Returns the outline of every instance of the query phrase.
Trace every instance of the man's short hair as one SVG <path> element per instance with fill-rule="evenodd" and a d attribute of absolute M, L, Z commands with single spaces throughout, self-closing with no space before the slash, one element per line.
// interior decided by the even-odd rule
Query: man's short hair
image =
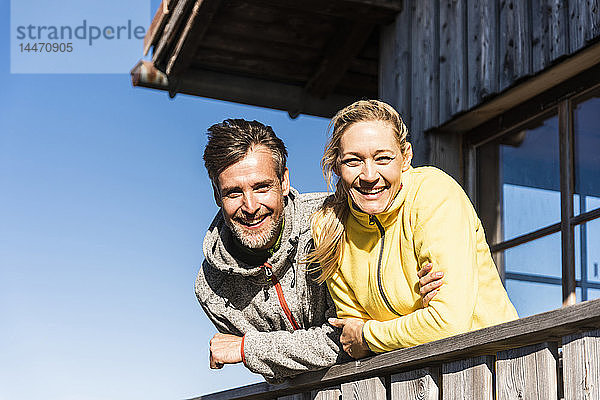
<path fill-rule="evenodd" d="M 277 137 L 272 128 L 257 121 L 249 121 L 242 119 L 227 119 L 208 128 L 208 140 L 203 157 L 208 174 L 215 187 L 218 182 L 218 176 L 228 167 L 244 158 L 253 147 L 259 145 L 265 146 L 271 151 L 278 178 L 282 180 L 286 166 L 287 151 L 282 140 Z"/>

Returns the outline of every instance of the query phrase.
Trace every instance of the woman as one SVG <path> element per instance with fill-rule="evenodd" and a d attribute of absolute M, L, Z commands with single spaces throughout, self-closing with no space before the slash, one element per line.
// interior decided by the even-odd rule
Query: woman
<path fill-rule="evenodd" d="M 321 264 L 320 282 L 326 281 L 337 308 L 338 319 L 330 322 L 343 329 L 341 339 L 344 350 L 354 358 L 364 357 L 371 351 L 378 353 L 416 345 L 519 318 L 503 287 L 490 253 L 481 224 L 469 200 L 462 189 L 451 177 L 433 167 L 411 168 L 412 148 L 406 139 L 407 129 L 397 112 L 386 103 L 372 100 L 357 102 L 339 111 L 332 121 L 333 131 L 322 160 L 324 174 L 330 185 L 334 174 L 338 177 L 335 193 L 322 209 L 313 216 L 312 231 L 316 246 L 308 261 Z M 418 271 L 430 263 L 444 274 L 444 285 L 424 309 L 421 304 Z"/>

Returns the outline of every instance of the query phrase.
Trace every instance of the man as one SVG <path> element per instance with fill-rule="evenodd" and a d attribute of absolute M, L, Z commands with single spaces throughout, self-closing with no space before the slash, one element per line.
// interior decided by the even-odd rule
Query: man
<path fill-rule="evenodd" d="M 204 154 L 205 165 L 213 186 L 215 201 L 221 209 L 214 219 L 204 239 L 203 250 L 206 258 L 196 280 L 196 294 L 203 309 L 219 331 L 210 342 L 210 368 L 220 368 L 225 364 L 242 362 L 253 372 L 261 374 L 270 382 L 277 382 L 302 372 L 327 367 L 347 356 L 340 349 L 339 338 L 341 331 L 326 322 L 336 316 L 335 308 L 325 285 L 316 284 L 311 269 L 301 262 L 312 245 L 309 218 L 323 204 L 326 194 L 300 194 L 290 186 L 289 172 L 286 166 L 287 152 L 283 143 L 270 128 L 256 121 L 229 119 L 208 128 L 208 142 Z"/>

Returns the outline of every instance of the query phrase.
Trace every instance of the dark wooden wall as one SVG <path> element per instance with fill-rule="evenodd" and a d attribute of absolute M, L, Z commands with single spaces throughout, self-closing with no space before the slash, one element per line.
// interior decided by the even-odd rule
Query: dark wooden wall
<path fill-rule="evenodd" d="M 380 90 L 380 98 L 396 106 L 408 124 L 415 153 L 414 165 L 431 164 L 441 166 L 462 182 L 461 160 L 461 133 L 424 134 L 442 125 L 461 113 L 465 113 L 498 94 L 545 70 L 600 38 L 600 0 L 406 0 L 403 9 L 394 23 L 384 28 L 381 35 Z"/>

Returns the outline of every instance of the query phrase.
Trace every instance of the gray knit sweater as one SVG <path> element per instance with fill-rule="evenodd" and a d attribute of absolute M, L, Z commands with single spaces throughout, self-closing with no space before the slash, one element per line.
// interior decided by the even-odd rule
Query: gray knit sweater
<path fill-rule="evenodd" d="M 279 248 L 267 261 L 271 266 L 275 279 L 267 280 L 264 267 L 246 264 L 235 256 L 235 246 L 231 246 L 232 235 L 220 212 L 216 215 L 204 239 L 203 248 L 205 259 L 197 278 L 195 287 L 197 298 L 209 318 L 220 332 L 244 336 L 244 351 L 245 365 L 252 371 L 263 375 L 267 381 L 276 382 L 305 371 L 320 369 L 334 364 L 344 353 L 340 351 L 339 339 L 340 331 L 327 324 L 327 318 L 335 316 L 335 307 L 325 285 L 316 284 L 304 265 L 299 262 L 306 254 L 312 244 L 309 223 L 310 215 L 322 205 L 326 195 L 321 193 L 300 194 L 292 188 L 286 199 L 284 230 Z M 274 284 L 279 281 L 285 301 L 300 329 L 295 330 L 290 319 L 285 313 Z"/>

